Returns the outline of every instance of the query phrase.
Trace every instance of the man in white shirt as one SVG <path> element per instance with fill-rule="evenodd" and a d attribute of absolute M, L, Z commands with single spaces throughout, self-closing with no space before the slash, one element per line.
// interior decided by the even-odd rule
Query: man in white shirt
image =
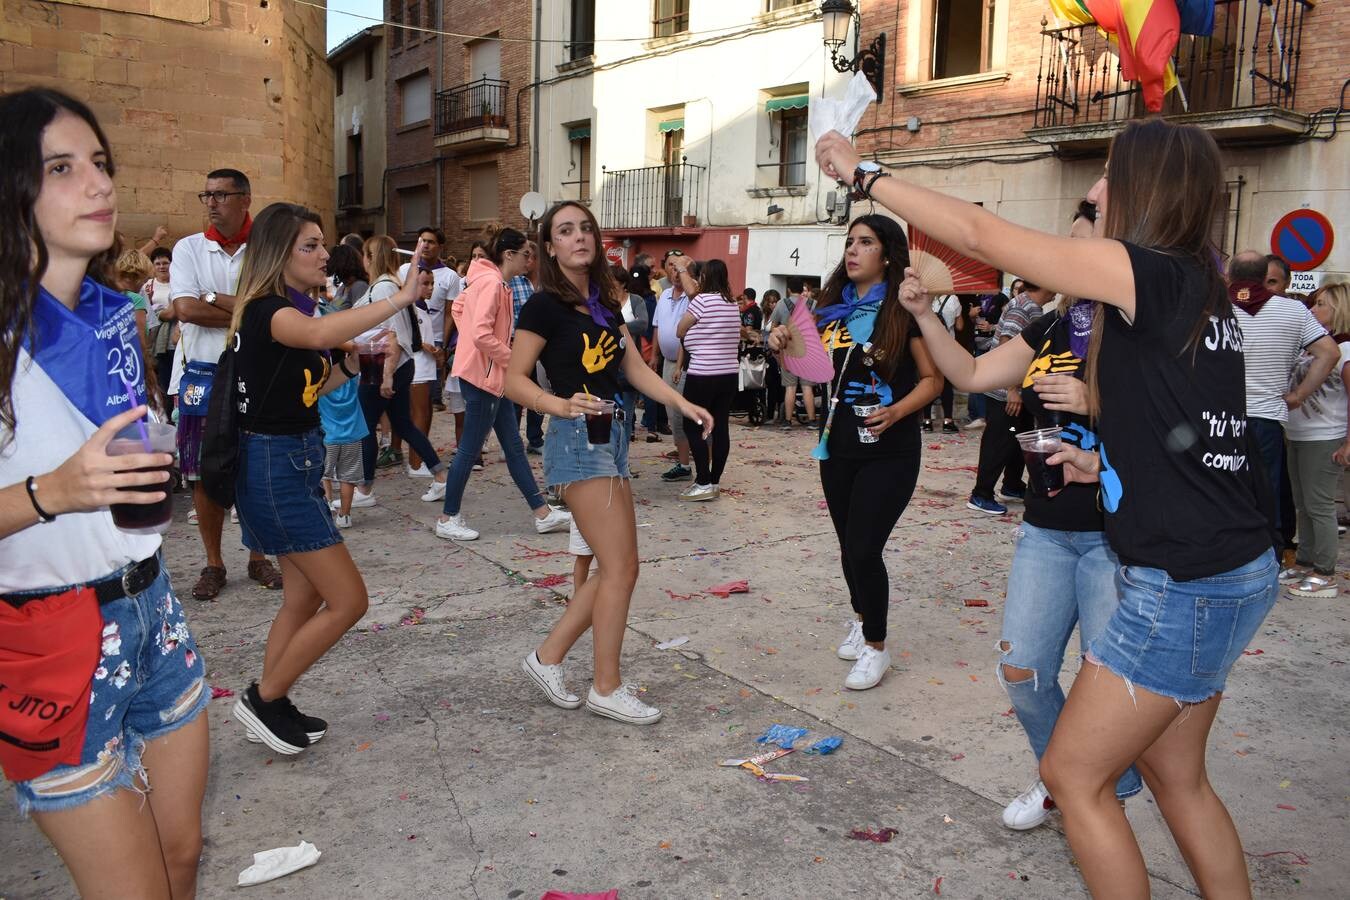
<path fill-rule="evenodd" d="M 664 255 L 662 264 L 671 286 L 664 289 L 657 300 L 651 334 L 659 352 L 652 355 L 652 369 L 662 376 L 664 381 L 683 394 L 684 374 L 679 364 L 681 345 L 676 328 L 690 301 L 681 286 L 680 270 L 688 263 L 682 251 L 673 248 Z M 676 445 L 677 463 L 661 475 L 664 481 L 680 481 L 692 478 L 690 448 L 681 426 L 682 415 L 676 407 L 668 404 L 667 409 L 672 435 Z"/>
<path fill-rule="evenodd" d="M 1296 409 L 1321 386 L 1339 359 L 1338 346 L 1301 302 L 1274 294 L 1266 285 L 1269 265 L 1267 256 L 1251 250 L 1237 254 L 1230 260 L 1228 293 L 1243 335 L 1248 428 L 1259 451 L 1275 498 L 1280 496 L 1281 471 L 1284 464 L 1284 428 L 1290 409 Z M 1314 357 L 1305 379 L 1291 391 L 1289 377 L 1305 348 Z M 1282 524 L 1277 510 L 1276 528 Z"/>
<path fill-rule="evenodd" d="M 433 410 L 445 411 L 442 394 L 444 356 L 442 352 L 447 307 L 463 290 L 463 282 L 455 271 L 440 259 L 444 243 L 444 233 L 432 226 L 424 226 L 419 231 L 413 262 L 402 264 L 398 271 L 399 281 L 406 281 L 414 264 L 433 273 L 432 296 L 417 303 L 415 311 L 425 346 L 435 346 L 435 351 L 420 350 L 414 353 L 414 386 L 426 384 L 428 388 L 417 388 L 412 395 L 412 421 L 425 433 L 430 433 Z M 420 463 L 415 467 L 411 464 L 416 455 L 410 453 L 407 471 L 410 476 L 429 477 L 431 473 Z M 390 444 L 395 456 L 401 456 L 403 441 L 395 432 Z"/>
<path fill-rule="evenodd" d="M 170 270 L 171 305 L 161 317 L 180 322 L 180 338 L 168 391 L 178 396 L 178 422 L 177 435 L 180 469 L 185 479 L 194 484 L 194 506 L 207 563 L 191 593 L 196 600 L 212 601 L 224 586 L 226 575 L 221 548 L 225 510 L 212 502 L 200 483 L 200 453 L 211 379 L 224 345 L 235 302 L 235 291 L 252 222 L 249 212 L 251 189 L 247 176 L 235 169 L 217 169 L 207 175 L 205 189 L 197 198 L 206 206 L 209 223 L 207 231 L 187 236 L 175 244 Z M 268 589 L 281 589 L 282 576 L 262 554 L 251 553 L 247 574 Z"/>

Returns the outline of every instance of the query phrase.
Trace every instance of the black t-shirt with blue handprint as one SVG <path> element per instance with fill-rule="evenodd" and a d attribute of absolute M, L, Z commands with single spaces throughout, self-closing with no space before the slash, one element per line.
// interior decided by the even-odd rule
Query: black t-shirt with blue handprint
<path fill-rule="evenodd" d="M 854 405 L 860 402 L 875 402 L 887 407 L 914 390 L 918 380 L 917 371 L 909 346 L 911 340 L 921 336 L 913 323 L 901 342 L 906 352 L 888 380 L 883 377 L 880 364 L 866 344 L 854 348 L 854 340 L 845 320 L 827 324 L 820 335 L 826 349 L 831 353 L 839 395 L 828 444 L 830 457 L 863 458 L 918 454 L 920 447 L 920 416 L 917 411 L 886 429 L 875 443 L 861 443 L 858 432 L 864 421 L 854 414 Z"/>
<path fill-rule="evenodd" d="M 542 337 L 546 343 L 540 358 L 554 394 L 568 399 L 577 393 L 589 393 L 600 398 L 621 401 L 619 377 L 627 344 L 620 329 L 621 317 L 614 317 L 606 328 L 597 324 L 589 313 L 581 311 L 553 293 L 541 291 L 533 295 L 522 308 L 517 323 L 517 331 L 530 331 Z"/>

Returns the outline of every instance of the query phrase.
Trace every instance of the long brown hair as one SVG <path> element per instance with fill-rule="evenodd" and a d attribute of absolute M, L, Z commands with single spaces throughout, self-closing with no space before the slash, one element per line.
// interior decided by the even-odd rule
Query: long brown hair
<path fill-rule="evenodd" d="M 622 322 L 622 303 L 619 299 L 620 289 L 605 259 L 602 237 L 599 224 L 594 215 L 588 207 L 578 201 L 562 201 L 550 208 L 541 220 L 539 233 L 541 242 L 551 242 L 553 222 L 559 212 L 568 207 L 574 207 L 582 211 L 591 226 L 595 245 L 595 254 L 588 268 L 589 282 L 599 285 L 600 303 L 618 316 L 618 321 Z M 542 290 L 556 294 L 566 303 L 570 305 L 585 303 L 587 298 L 579 293 L 575 286 L 566 276 L 554 254 L 544 253 L 539 261 L 539 277 Z M 626 300 L 626 291 L 622 294 Z"/>
<path fill-rule="evenodd" d="M 878 313 L 872 338 L 870 343 L 881 352 L 877 356 L 877 369 L 888 379 L 893 376 L 906 350 L 903 339 L 912 321 L 912 316 L 898 300 L 899 287 L 905 276 L 904 271 L 910 264 L 909 248 L 904 232 L 895 220 L 879 214 L 867 214 L 853 221 L 848 228 L 850 232 L 859 225 L 865 226 L 875 234 L 880 244 L 885 267 L 883 276 L 886 287 L 885 298 Z M 822 288 L 818 310 L 842 301 L 843 291 L 850 281 L 845 260 L 843 257 Z"/>
<path fill-rule="evenodd" d="M 371 257 L 367 272 L 371 284 L 383 275 L 388 275 L 398 281 L 398 271 L 400 267 L 396 251 L 397 245 L 391 236 L 385 234 L 371 237 L 366 240 L 363 249 L 363 261 Z"/>
<path fill-rule="evenodd" d="M 1183 350 L 1194 355 L 1211 317 L 1226 319 L 1233 317 L 1211 235 L 1212 223 L 1224 196 L 1222 158 L 1211 134 L 1194 126 L 1171 124 L 1160 118 L 1131 122 L 1112 141 L 1106 168 L 1109 196 L 1103 224 L 1103 237 L 1119 240 L 1195 262 L 1205 271 L 1205 298 Z M 1107 311 L 1103 304 L 1097 304 L 1085 369 L 1089 413 L 1094 419 L 1100 414 L 1100 400 L 1098 364 Z"/>
<path fill-rule="evenodd" d="M 322 220 L 318 214 L 301 205 L 279 202 L 269 205 L 254 219 L 240 272 L 235 304 L 227 338 L 227 346 L 239 329 L 247 307 L 252 301 L 265 296 L 286 296 L 285 267 L 293 251 L 302 227 L 308 222 L 322 227 Z"/>

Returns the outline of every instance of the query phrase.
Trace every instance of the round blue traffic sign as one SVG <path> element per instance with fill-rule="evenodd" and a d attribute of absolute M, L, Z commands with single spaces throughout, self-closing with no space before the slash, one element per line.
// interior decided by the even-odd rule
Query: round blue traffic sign
<path fill-rule="evenodd" d="M 1309 209 L 1300 209 L 1286 214 L 1276 224 L 1271 233 L 1271 251 L 1284 259 L 1294 271 L 1311 271 L 1324 262 L 1330 255 L 1334 239 L 1334 233 L 1330 221 L 1319 212 Z"/>

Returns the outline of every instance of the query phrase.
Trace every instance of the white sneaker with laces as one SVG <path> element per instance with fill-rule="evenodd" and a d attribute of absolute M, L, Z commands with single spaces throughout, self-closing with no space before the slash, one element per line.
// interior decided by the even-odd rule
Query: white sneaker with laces
<path fill-rule="evenodd" d="M 358 488 L 354 491 L 353 500 L 351 504 L 352 508 L 366 508 L 373 507 L 378 503 L 372 489 L 372 492 L 364 492 Z"/>
<path fill-rule="evenodd" d="M 596 714 L 629 724 L 640 725 L 648 725 L 656 722 L 663 716 L 660 710 L 641 701 L 633 685 L 624 684 L 608 696 L 601 695 L 591 686 L 586 703 L 587 709 Z"/>
<path fill-rule="evenodd" d="M 1042 781 L 1038 780 L 1024 792 L 1007 805 L 1002 814 L 1002 823 L 1009 829 L 1022 831 L 1033 829 L 1044 823 L 1055 805 Z"/>
<path fill-rule="evenodd" d="M 891 664 L 891 657 L 887 650 L 878 650 L 864 643 L 854 665 L 844 683 L 845 687 L 852 690 L 867 690 L 879 684 Z"/>
<path fill-rule="evenodd" d="M 536 517 L 534 522 L 537 533 L 544 534 L 570 529 L 572 518 L 571 513 L 550 507 L 546 517 L 540 518 Z"/>
<path fill-rule="evenodd" d="M 680 493 L 679 499 L 683 501 L 708 501 L 716 499 L 721 491 L 717 485 L 708 484 L 706 485 L 694 484 Z"/>
<path fill-rule="evenodd" d="M 435 526 L 435 535 L 441 538 L 459 541 L 472 541 L 478 539 L 480 533 L 467 526 L 462 515 L 449 516 L 445 521 L 438 521 Z"/>
<path fill-rule="evenodd" d="M 581 699 L 567 690 L 563 681 L 561 665 L 546 665 L 540 662 L 536 650 L 523 659 L 522 668 L 544 692 L 551 703 L 561 708 L 570 710 L 578 708 L 584 703 Z"/>
<path fill-rule="evenodd" d="M 405 466 L 406 473 L 408 477 L 416 479 L 428 479 L 434 476 L 427 467 L 424 461 L 419 467 L 415 469 L 410 466 Z"/>
<path fill-rule="evenodd" d="M 339 514 L 334 516 L 335 525 L 340 529 L 347 529 L 352 527 L 353 523 L 350 515 L 344 516 Z"/>
<path fill-rule="evenodd" d="M 432 481 L 429 486 L 426 492 L 421 496 L 421 500 L 425 502 L 436 502 L 444 499 L 447 484 L 443 481 Z"/>
<path fill-rule="evenodd" d="M 865 643 L 862 627 L 862 622 L 857 619 L 850 623 L 848 634 L 837 650 L 838 658 L 851 661 L 857 660 Z"/>

